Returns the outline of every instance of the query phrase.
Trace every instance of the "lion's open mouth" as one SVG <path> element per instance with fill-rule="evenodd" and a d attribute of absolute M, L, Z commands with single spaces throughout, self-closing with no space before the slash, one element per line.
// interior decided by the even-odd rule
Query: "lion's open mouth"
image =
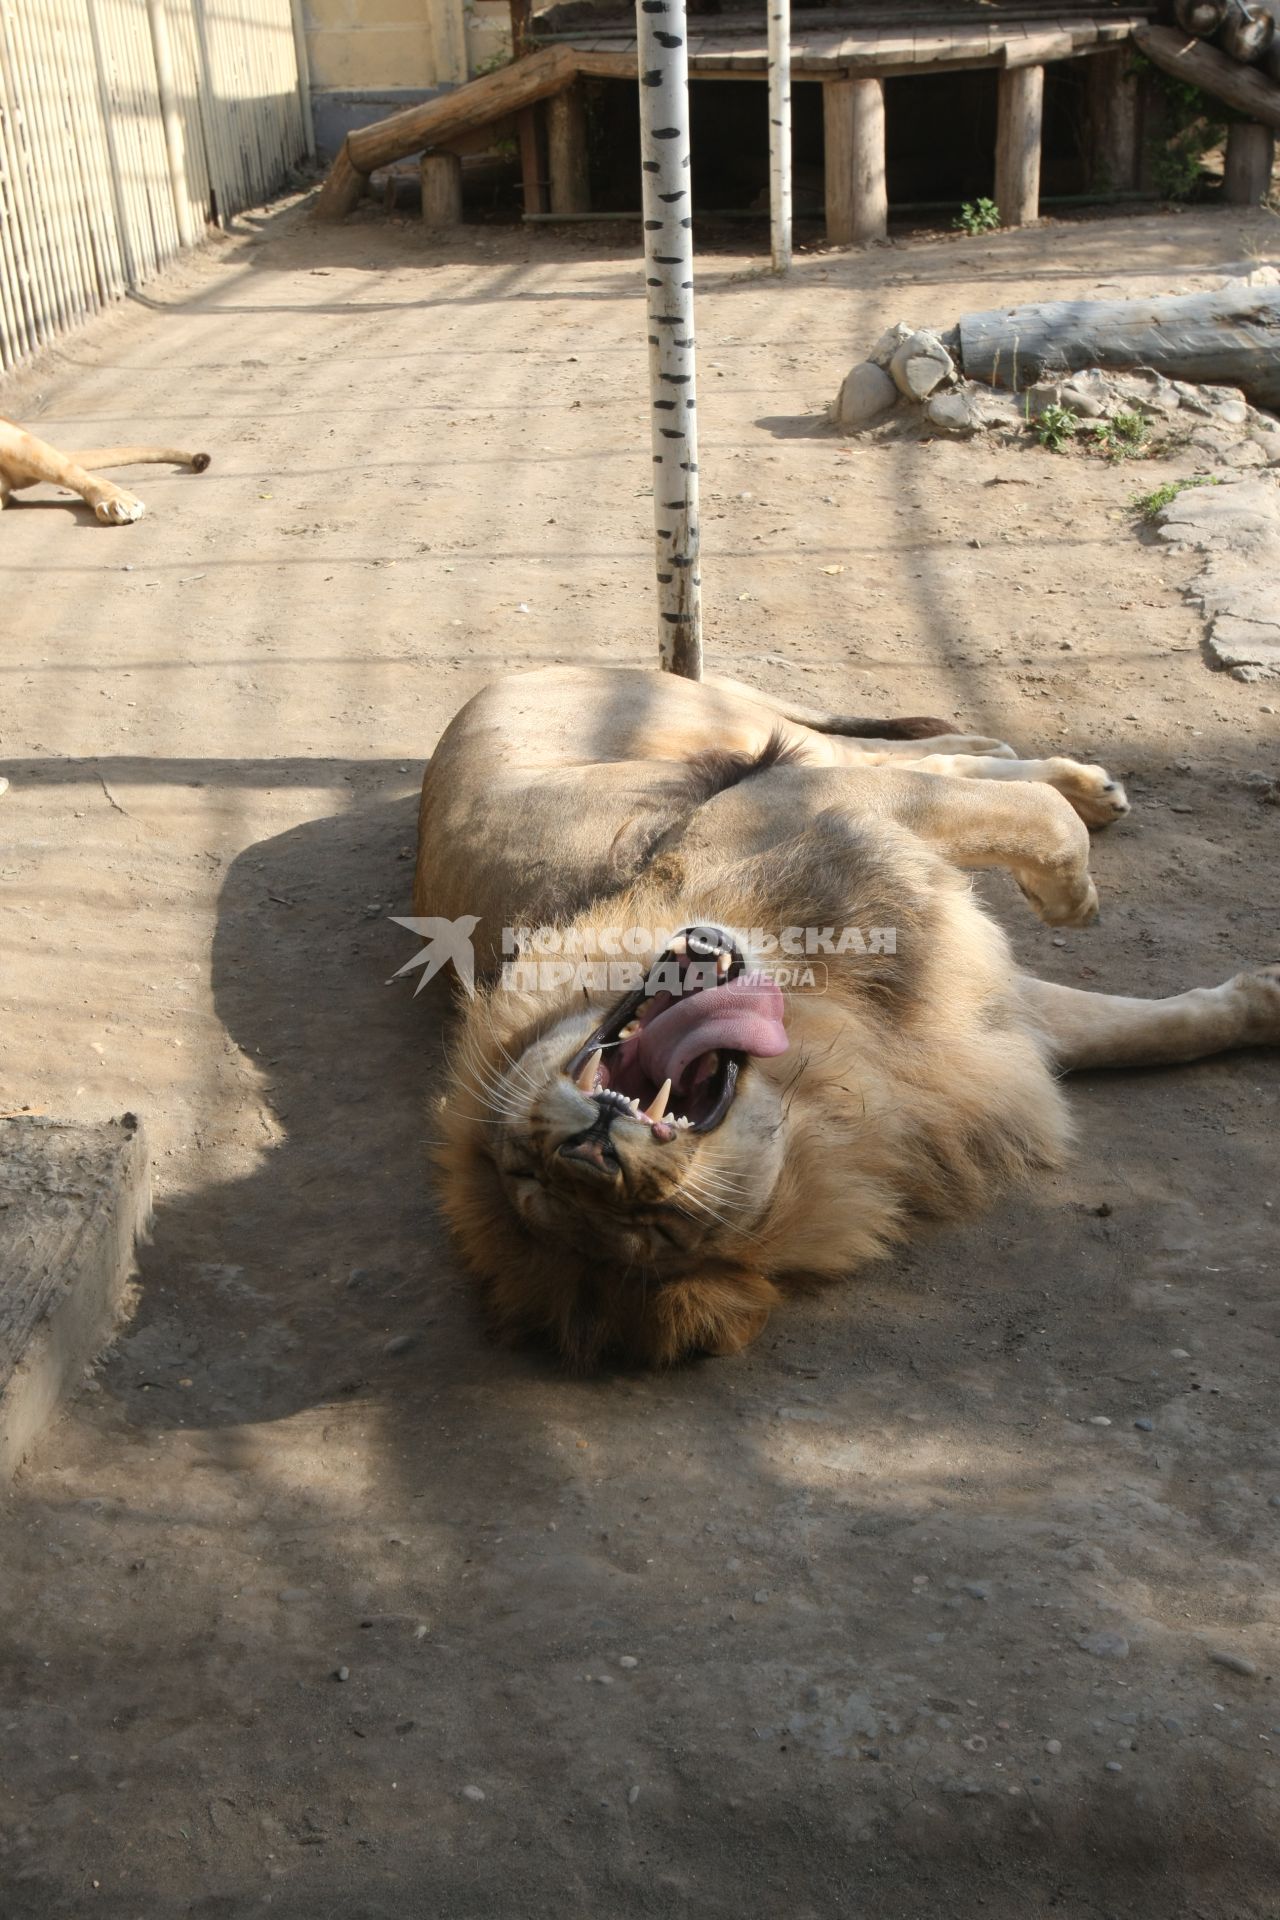
<path fill-rule="evenodd" d="M 734 937 L 718 927 L 695 926 L 677 935 L 638 989 L 628 995 L 563 1069 L 580 1091 L 594 1097 L 603 1119 L 612 1113 L 646 1123 L 658 1140 L 673 1140 L 680 1131 L 707 1132 L 723 1121 L 734 1099 L 741 1071 L 748 1058 L 776 1056 L 787 1050 L 782 994 L 774 981 L 748 971 Z"/>

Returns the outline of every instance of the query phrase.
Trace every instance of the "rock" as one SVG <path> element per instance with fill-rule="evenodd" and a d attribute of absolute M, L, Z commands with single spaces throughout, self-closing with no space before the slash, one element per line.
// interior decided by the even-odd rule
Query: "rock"
<path fill-rule="evenodd" d="M 1087 369 L 1073 375 L 1061 385 L 1061 403 L 1084 418 L 1099 418 L 1105 416 L 1113 402 L 1112 386 L 1107 375 L 1098 369 Z"/>
<path fill-rule="evenodd" d="M 1084 1651 L 1099 1659 L 1124 1660 L 1130 1656 L 1130 1644 L 1125 1636 L 1115 1631 L 1105 1629 L 1078 1636 L 1076 1644 Z"/>
<path fill-rule="evenodd" d="M 625 1670 L 635 1670 L 640 1663 L 636 1657 L 628 1655 L 624 1655 L 619 1657 L 618 1665 Z"/>
<path fill-rule="evenodd" d="M 900 394 L 894 382 L 880 366 L 868 361 L 855 366 L 845 378 L 836 403 L 835 418 L 838 426 L 855 430 L 865 427 L 884 417 L 897 403 Z"/>
<path fill-rule="evenodd" d="M 395 1356 L 406 1352 L 415 1344 L 416 1336 L 412 1334 L 400 1334 L 388 1339 L 383 1346 L 383 1353 L 388 1356 Z"/>
<path fill-rule="evenodd" d="M 916 330 L 912 328 L 906 323 L 900 321 L 893 325 L 883 333 L 872 348 L 868 357 L 869 361 L 880 369 L 887 370 L 894 356 L 905 342 L 912 338 Z"/>
<path fill-rule="evenodd" d="M 899 390 L 909 398 L 924 400 L 940 385 L 955 378 L 955 364 L 938 335 L 927 330 L 918 330 L 904 339 L 893 354 L 888 369 Z"/>
<path fill-rule="evenodd" d="M 1112 1773 L 1121 1773 L 1123 1770 L 1122 1763 L 1112 1760 L 1105 1763 L 1105 1770 Z"/>
<path fill-rule="evenodd" d="M 1150 1418 L 1144 1417 L 1139 1417 L 1134 1420 L 1134 1426 L 1137 1430 L 1145 1432 L 1150 1432 L 1154 1430 L 1154 1423 Z M 1192 811 L 1189 808 L 1185 811 Z"/>
<path fill-rule="evenodd" d="M 640 1796 L 640 1788 L 638 1784 L 632 1784 L 629 1788 L 627 1794 L 627 1804 L 632 1807 L 637 1803 Z"/>
<path fill-rule="evenodd" d="M 929 424 L 941 431 L 968 437 L 981 430 L 985 424 L 982 403 L 973 393 L 965 388 L 931 395 L 925 407 L 925 417 Z"/>
<path fill-rule="evenodd" d="M 1045 1742 L 1044 1751 L 1048 1754 L 1055 1756 L 1059 1755 L 1062 1751 L 1062 1741 L 1055 1739 L 1051 1739 Z"/>
<path fill-rule="evenodd" d="M 1114 404 L 1122 409 L 1135 409 L 1154 416 L 1170 416 L 1178 411 L 1181 399 L 1179 385 L 1153 370 L 1138 370 L 1109 377 Z"/>
<path fill-rule="evenodd" d="M 350 1669 L 345 1665 L 340 1665 L 334 1672 L 333 1676 L 336 1681 L 343 1683 L 347 1682 L 350 1677 Z"/>
<path fill-rule="evenodd" d="M 484 1791 L 476 1785 L 468 1784 L 462 1788 L 462 1797 L 476 1803 L 483 1802 L 486 1798 Z"/>
<path fill-rule="evenodd" d="M 1210 1649 L 1209 1658 L 1211 1662 L 1228 1670 L 1246 1677 L 1255 1677 L 1258 1670 L 1256 1663 L 1246 1656 L 1228 1649 Z"/>

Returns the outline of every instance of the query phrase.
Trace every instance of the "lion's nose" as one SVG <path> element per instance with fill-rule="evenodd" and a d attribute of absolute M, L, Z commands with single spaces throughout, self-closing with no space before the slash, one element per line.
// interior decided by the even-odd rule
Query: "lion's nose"
<path fill-rule="evenodd" d="M 611 1138 L 610 1130 L 617 1115 L 615 1110 L 601 1106 L 591 1127 L 564 1141 L 558 1151 L 560 1156 L 573 1166 L 593 1174 L 612 1178 L 619 1169 L 619 1160 Z"/>

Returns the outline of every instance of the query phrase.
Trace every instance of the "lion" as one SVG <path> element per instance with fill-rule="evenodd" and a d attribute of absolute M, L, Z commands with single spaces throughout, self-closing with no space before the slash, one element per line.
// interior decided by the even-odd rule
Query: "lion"
<path fill-rule="evenodd" d="M 67 455 L 0 415 L 0 510 L 7 506 L 13 493 L 46 482 L 67 488 L 91 506 L 99 522 L 108 525 L 129 524 L 142 518 L 146 510 L 144 502 L 94 471 L 100 467 L 116 467 L 146 464 L 171 464 L 202 472 L 210 466 L 210 455 L 142 445 L 110 447 Z"/>
<path fill-rule="evenodd" d="M 1063 1160 L 1072 1127 L 1059 1076 L 1072 1070 L 1181 1063 L 1230 1048 L 1280 1043 L 1280 966 L 1160 1000 L 1129 998 L 1047 984 L 1019 970 L 1002 929 L 974 896 L 966 869 L 1004 867 L 1047 925 L 1084 927 L 1098 913 L 1088 836 L 1128 811 L 1123 788 L 1102 769 L 1063 758 L 1021 760 L 1000 740 L 945 733 L 943 721 L 863 722 L 777 703 L 749 688 L 637 670 L 562 667 L 500 679 L 469 702 L 447 727 L 422 783 L 414 911 L 474 926 L 480 990 L 464 1002 L 440 1109 L 435 1155 L 442 1205 L 497 1337 L 547 1342 L 576 1370 L 608 1360 L 649 1366 L 745 1349 L 788 1295 L 842 1279 L 924 1225 L 967 1217 Z"/>

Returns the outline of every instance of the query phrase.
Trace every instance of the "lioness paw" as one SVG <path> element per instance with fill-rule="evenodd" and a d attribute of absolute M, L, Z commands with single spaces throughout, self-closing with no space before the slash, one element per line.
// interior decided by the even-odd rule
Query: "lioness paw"
<path fill-rule="evenodd" d="M 142 518 L 146 511 L 144 502 L 121 489 L 113 487 L 92 501 L 97 519 L 105 525 L 134 523 Z"/>
<path fill-rule="evenodd" d="M 1271 964 L 1239 974 L 1229 983 L 1240 1002 L 1244 1028 L 1242 1045 L 1280 1045 L 1280 964 Z"/>
<path fill-rule="evenodd" d="M 1082 764 L 1066 758 L 1054 758 L 1048 762 L 1048 782 L 1067 799 L 1082 820 L 1092 829 L 1102 829 L 1130 812 L 1130 805 L 1122 785 L 1111 777 L 1103 767 Z"/>

